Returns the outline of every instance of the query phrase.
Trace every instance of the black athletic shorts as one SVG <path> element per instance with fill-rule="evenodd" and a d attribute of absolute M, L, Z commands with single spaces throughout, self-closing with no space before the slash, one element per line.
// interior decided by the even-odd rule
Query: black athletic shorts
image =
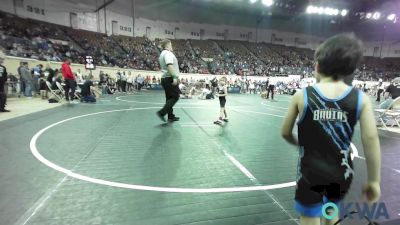
<path fill-rule="evenodd" d="M 220 105 L 221 109 L 223 107 L 225 107 L 226 102 L 226 98 L 224 97 L 219 97 Z"/>
<path fill-rule="evenodd" d="M 301 177 L 297 183 L 295 195 L 295 205 L 296 211 L 302 215 L 310 217 L 322 217 L 322 208 L 325 203 L 330 202 L 337 204 L 344 198 L 350 188 L 352 177 L 345 180 L 343 177 L 343 180 L 334 182 L 315 184 L 310 184 L 306 177 Z"/>

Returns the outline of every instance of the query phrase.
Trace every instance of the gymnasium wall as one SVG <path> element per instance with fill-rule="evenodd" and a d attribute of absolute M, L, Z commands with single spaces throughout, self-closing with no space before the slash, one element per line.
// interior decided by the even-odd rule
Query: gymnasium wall
<path fill-rule="evenodd" d="M 147 13 L 144 7 L 140 5 L 136 6 L 135 21 L 133 21 L 133 1 L 126 1 L 124 5 L 121 1 L 116 1 L 98 12 L 92 12 L 105 1 L 101 0 L 86 0 L 82 2 L 78 0 L 71 0 L 67 1 L 57 0 L 16 0 L 16 6 L 14 9 L 14 0 L 2 0 L 1 10 L 20 16 L 54 23 L 66 26 L 71 26 L 70 16 L 70 12 L 76 13 L 78 17 L 78 21 L 77 28 L 82 29 L 105 33 L 111 35 L 113 31 L 112 21 L 117 21 L 116 33 L 120 35 L 133 36 L 142 36 L 146 35 L 146 28 L 149 27 L 148 32 L 150 38 L 191 39 L 204 39 L 223 40 L 225 35 L 228 40 L 234 40 L 256 42 L 264 42 L 311 49 L 315 49 L 324 38 L 311 35 L 268 29 L 257 29 L 253 26 L 244 27 L 221 24 L 210 24 L 213 22 L 218 22 L 211 19 L 217 13 L 211 12 L 210 23 L 194 23 L 177 21 L 177 15 L 171 15 L 167 22 L 166 15 L 155 17 L 162 12 L 156 7 L 152 11 Z M 365 56 L 380 56 L 380 52 L 382 52 L 382 57 L 400 57 L 400 45 L 388 40 L 383 43 L 382 51 L 380 51 L 381 42 L 365 42 Z M 379 55 L 374 54 L 374 47 L 378 48 Z M 28 6 L 33 7 L 33 12 L 28 12 Z M 200 29 L 204 29 L 204 35 L 200 35 Z M 185 18 L 189 16 L 186 12 L 182 12 Z M 34 12 L 37 7 L 39 13 Z M 247 17 L 242 19 L 250 20 Z M 226 16 L 224 13 L 220 16 Z"/>

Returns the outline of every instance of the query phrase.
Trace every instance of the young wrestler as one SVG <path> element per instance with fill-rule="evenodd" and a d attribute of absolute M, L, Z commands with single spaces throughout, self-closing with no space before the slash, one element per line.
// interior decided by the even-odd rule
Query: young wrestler
<path fill-rule="evenodd" d="M 356 123 L 360 120 L 362 141 L 366 160 L 368 179 L 364 187 L 363 192 L 368 202 L 376 202 L 380 196 L 380 146 L 371 103 L 367 95 L 352 87 L 345 84 L 344 79 L 352 74 L 355 70 L 362 57 L 363 49 L 360 41 L 351 34 L 341 34 L 328 39 L 317 48 L 315 55 L 315 70 L 318 83 L 313 86 L 307 87 L 295 94 L 282 128 L 282 135 L 285 140 L 292 144 L 299 146 L 300 154 L 299 167 L 295 197 L 296 203 L 296 209 L 300 214 L 300 224 L 305 225 L 320 225 L 322 213 L 322 205 L 328 201 L 336 203 L 344 198 L 350 187 L 354 174 L 350 145 Z M 298 128 L 298 139 L 293 135 L 292 131 L 297 115 L 299 115 Z M 339 218 L 322 221 L 326 224 L 334 224 Z"/>
<path fill-rule="evenodd" d="M 222 77 L 219 81 L 217 89 L 217 95 L 219 96 L 220 108 L 220 116 L 218 120 L 213 123 L 216 124 L 221 124 L 224 122 L 228 122 L 227 115 L 225 107 L 226 102 L 227 90 L 227 84 L 226 86 L 227 81 L 226 77 Z"/>

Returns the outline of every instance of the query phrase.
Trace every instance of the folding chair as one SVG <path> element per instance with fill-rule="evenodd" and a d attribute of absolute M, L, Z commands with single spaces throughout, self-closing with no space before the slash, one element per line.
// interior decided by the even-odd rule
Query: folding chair
<path fill-rule="evenodd" d="M 48 81 L 46 81 L 46 84 L 48 88 L 52 94 L 52 95 L 56 97 L 59 103 L 62 103 L 65 99 L 65 97 L 62 91 L 58 90 L 60 89 L 53 90 L 52 87 L 51 83 Z"/>
<path fill-rule="evenodd" d="M 377 118 L 378 122 L 380 122 L 384 128 L 388 128 L 387 127 L 389 124 L 389 122 L 392 122 L 390 126 L 392 127 L 396 124 L 400 129 L 400 122 L 399 124 L 400 118 L 400 97 L 397 97 L 397 98 L 393 100 L 391 104 L 385 109 L 375 109 L 375 111 L 377 114 Z"/>

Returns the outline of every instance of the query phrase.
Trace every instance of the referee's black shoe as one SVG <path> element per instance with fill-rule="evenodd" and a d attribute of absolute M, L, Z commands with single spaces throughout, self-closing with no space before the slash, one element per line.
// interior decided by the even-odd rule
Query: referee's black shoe
<path fill-rule="evenodd" d="M 163 122 L 166 122 L 165 118 L 161 113 L 159 110 L 156 114 Z"/>
<path fill-rule="evenodd" d="M 181 119 L 178 117 L 174 117 L 172 118 L 168 118 L 168 121 L 171 122 L 179 121 Z"/>

